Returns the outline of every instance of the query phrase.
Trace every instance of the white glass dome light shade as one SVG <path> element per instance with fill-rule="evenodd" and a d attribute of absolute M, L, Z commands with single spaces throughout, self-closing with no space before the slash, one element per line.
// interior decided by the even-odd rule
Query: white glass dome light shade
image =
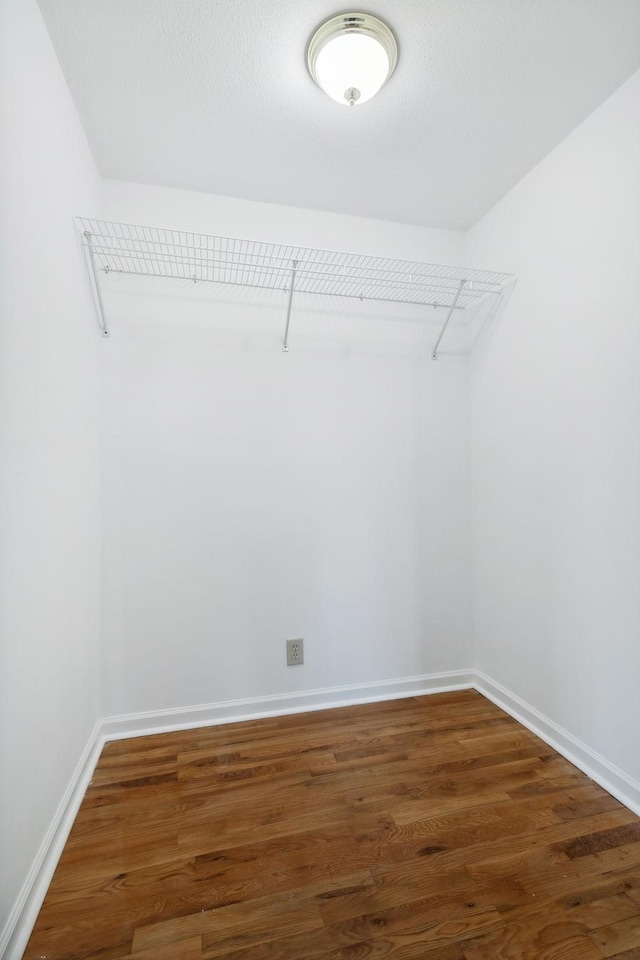
<path fill-rule="evenodd" d="M 377 93 L 389 76 L 389 61 L 387 53 L 377 40 L 369 36 L 355 33 L 345 33 L 330 40 L 318 54 L 315 67 L 318 83 L 330 97 L 340 103 L 355 104 L 364 103 Z"/>
<path fill-rule="evenodd" d="M 397 44 L 393 33 L 385 23 L 372 15 L 360 13 L 351 13 L 336 16 L 320 25 L 311 38 L 307 52 L 307 61 L 310 74 L 316 83 L 336 102 L 352 106 L 366 102 L 376 94 L 393 73 L 397 59 Z"/>

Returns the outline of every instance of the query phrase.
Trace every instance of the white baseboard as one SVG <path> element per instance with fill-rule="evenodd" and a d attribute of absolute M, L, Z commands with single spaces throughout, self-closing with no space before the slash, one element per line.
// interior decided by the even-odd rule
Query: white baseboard
<path fill-rule="evenodd" d="M 50 825 L 12 912 L 0 937 L 0 960 L 20 960 L 67 838 L 105 741 L 254 719 L 473 688 L 486 697 L 533 732 L 635 813 L 640 815 L 640 784 L 509 690 L 480 671 L 459 670 L 449 672 L 260 697 L 105 718 L 97 723 Z"/>
<path fill-rule="evenodd" d="M 12 911 L 0 936 L 0 959 L 5 960 L 19 960 L 23 954 L 57 864 L 98 760 L 103 744 L 100 732 L 101 724 L 98 720 L 85 747 L 31 867 Z"/>
<path fill-rule="evenodd" d="M 228 723 L 318 710 L 471 688 L 474 683 L 474 670 L 459 670 L 448 672 L 295 692 L 172 709 L 110 717 L 103 721 L 101 731 L 104 740 L 112 740 Z"/>
<path fill-rule="evenodd" d="M 539 737 L 637 815 L 640 816 L 640 783 L 632 778 L 584 743 L 499 683 L 480 671 L 475 671 L 474 688 Z"/>

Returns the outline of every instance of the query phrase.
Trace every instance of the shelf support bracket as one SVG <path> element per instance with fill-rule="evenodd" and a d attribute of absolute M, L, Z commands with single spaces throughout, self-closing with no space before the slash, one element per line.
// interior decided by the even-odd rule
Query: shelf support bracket
<path fill-rule="evenodd" d="M 465 280 L 461 280 L 453 301 L 450 307 L 432 352 L 432 360 L 437 360 L 438 358 L 437 352 L 438 348 L 452 316 L 455 308 L 461 295 L 466 282 Z"/>
<path fill-rule="evenodd" d="M 84 231 L 83 235 L 84 239 L 83 248 L 85 252 L 85 258 L 97 315 L 99 328 L 102 336 L 107 339 L 110 335 L 106 322 L 106 319 L 100 287 L 92 242 L 92 234 L 88 231 Z"/>
<path fill-rule="evenodd" d="M 289 352 L 288 340 L 291 312 L 295 281 L 296 271 L 299 261 L 293 259 L 292 264 L 288 302 L 287 308 L 286 323 L 282 351 L 285 352 Z"/>

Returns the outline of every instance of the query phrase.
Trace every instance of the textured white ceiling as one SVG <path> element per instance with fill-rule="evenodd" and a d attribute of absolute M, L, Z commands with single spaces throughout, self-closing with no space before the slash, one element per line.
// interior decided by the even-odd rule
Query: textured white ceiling
<path fill-rule="evenodd" d="M 371 102 L 351 109 L 334 103 L 313 84 L 305 68 L 305 47 L 312 29 L 327 16 L 348 9 L 337 0 L 40 0 L 40 5 L 103 176 L 440 227 L 467 228 L 640 66 L 640 0 L 377 0 L 362 7 L 388 20 L 399 41 L 399 65 L 389 84 Z"/>

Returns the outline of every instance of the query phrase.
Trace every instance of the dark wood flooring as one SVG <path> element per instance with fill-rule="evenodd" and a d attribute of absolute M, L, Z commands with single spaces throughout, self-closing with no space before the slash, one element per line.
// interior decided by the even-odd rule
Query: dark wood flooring
<path fill-rule="evenodd" d="M 476 692 L 463 691 L 107 743 L 76 820 L 24 956 L 30 960 L 214 960 L 383 960 L 640 960 L 640 820 L 550 748 Z"/>

